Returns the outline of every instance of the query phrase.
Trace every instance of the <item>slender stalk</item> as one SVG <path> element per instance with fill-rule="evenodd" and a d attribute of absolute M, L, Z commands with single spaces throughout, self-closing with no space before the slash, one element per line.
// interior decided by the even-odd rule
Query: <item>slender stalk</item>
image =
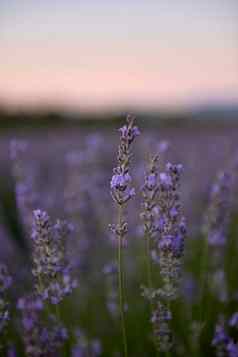
<path fill-rule="evenodd" d="M 151 258 L 151 251 L 150 240 L 150 236 L 148 233 L 145 235 L 146 251 L 146 257 L 147 275 L 147 282 L 149 289 L 152 289 L 153 287 L 152 271 Z M 155 349 L 155 355 L 158 356 L 160 355 L 157 348 L 156 347 L 156 342 L 154 334 L 153 335 L 153 341 Z M 153 304 L 154 305 L 152 301 L 150 301 L 150 311 L 151 315 L 152 315 L 154 308 Z"/>
<path fill-rule="evenodd" d="M 113 170 L 113 175 L 110 183 L 112 199 L 117 203 L 118 209 L 118 218 L 116 226 L 111 227 L 112 231 L 115 235 L 117 240 L 118 259 L 118 283 L 119 303 L 121 326 L 123 339 L 124 357 L 128 356 L 127 340 L 124 305 L 124 292 L 125 294 L 122 257 L 122 248 L 124 247 L 127 231 L 127 223 L 124 219 L 124 211 L 128 201 L 135 195 L 135 189 L 131 183 L 132 179 L 129 172 L 131 157 L 130 147 L 136 136 L 140 135 L 139 129 L 134 124 L 135 118 L 129 115 L 127 118 L 127 123 L 123 127 L 119 129 L 120 133 L 120 143 L 118 149 L 118 154 L 117 159 L 118 165 Z"/>
<path fill-rule="evenodd" d="M 152 280 L 152 274 L 151 259 L 151 255 L 150 250 L 151 252 L 150 242 L 150 238 L 149 234 L 146 234 L 145 240 L 146 242 L 146 256 L 147 274 L 147 280 L 149 288 L 151 289 L 153 285 Z"/>
<path fill-rule="evenodd" d="M 166 357 L 171 357 L 171 354 L 169 349 L 166 353 Z M 170 301 L 167 302 L 167 308 L 169 312 L 170 310 Z"/>
<path fill-rule="evenodd" d="M 208 266 L 208 250 L 209 252 L 208 246 L 208 242 L 206 236 L 204 236 L 203 241 L 204 239 L 202 250 L 201 262 L 200 267 L 200 291 L 201 297 L 200 301 L 199 314 L 199 322 L 202 326 L 204 319 L 204 314 L 205 310 L 204 306 L 205 302 L 204 295 L 207 283 L 207 279 L 208 275 L 207 276 Z M 198 356 L 200 352 L 200 345 L 202 344 L 198 344 Z M 199 338 L 201 338 L 201 331 L 200 330 L 200 334 Z"/>
<path fill-rule="evenodd" d="M 119 233 L 118 238 L 118 279 L 119 299 L 119 305 L 120 315 L 122 334 L 123 340 L 123 344 L 124 356 L 127 357 L 128 355 L 127 339 L 126 328 L 125 314 L 124 307 L 125 300 L 124 297 L 124 278 L 123 274 L 122 247 L 122 237 Z M 118 223 L 120 227 L 122 224 L 122 208 L 123 207 L 119 206 L 118 211 Z"/>

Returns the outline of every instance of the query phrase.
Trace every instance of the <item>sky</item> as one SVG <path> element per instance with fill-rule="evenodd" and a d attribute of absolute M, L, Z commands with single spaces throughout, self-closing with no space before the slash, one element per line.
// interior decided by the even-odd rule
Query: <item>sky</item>
<path fill-rule="evenodd" d="M 172 109 L 184 108 L 196 105 L 220 103 L 229 104 L 238 102 L 238 0 L 119 0 L 0 0 L 0 103 L 13 107 L 56 106 L 68 109 L 104 109 L 124 106 L 145 109 L 167 108 Z"/>

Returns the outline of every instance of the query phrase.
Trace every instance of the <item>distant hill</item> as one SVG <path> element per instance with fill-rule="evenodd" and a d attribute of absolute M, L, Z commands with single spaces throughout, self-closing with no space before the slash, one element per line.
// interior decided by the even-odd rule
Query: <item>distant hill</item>
<path fill-rule="evenodd" d="M 205 105 L 197 107 L 192 108 L 192 118 L 197 119 L 226 119 L 224 118 L 231 119 L 237 119 L 238 121 L 238 104 L 233 104 L 229 105 L 225 104 L 226 105 L 220 104 L 216 104 L 218 105 Z"/>

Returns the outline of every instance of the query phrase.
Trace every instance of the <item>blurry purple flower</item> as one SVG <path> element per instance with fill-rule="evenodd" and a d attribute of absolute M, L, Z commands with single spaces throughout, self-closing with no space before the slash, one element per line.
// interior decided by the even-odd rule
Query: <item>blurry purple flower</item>
<path fill-rule="evenodd" d="M 77 340 L 75 345 L 72 349 L 71 353 L 72 357 L 87 357 L 85 356 L 95 357 L 100 356 L 102 352 L 101 342 L 97 339 L 91 340 L 88 339 L 82 331 L 78 329 L 75 334 L 76 334 L 76 340 Z"/>
<path fill-rule="evenodd" d="M 10 346 L 12 347 L 9 347 L 7 353 L 7 357 L 17 357 L 17 355 L 16 350 L 14 346 Z"/>
<path fill-rule="evenodd" d="M 232 340 L 228 343 L 227 348 L 228 356 L 231 357 L 238 357 L 238 345 L 236 342 L 235 344 L 233 340 Z"/>
<path fill-rule="evenodd" d="M 232 327 L 234 327 L 238 328 L 238 312 L 237 312 L 233 314 L 229 321 L 229 325 Z"/>
<path fill-rule="evenodd" d="M 9 320 L 9 315 L 8 304 L 6 296 L 7 291 L 11 285 L 12 283 L 12 279 L 8 272 L 7 268 L 4 264 L 0 264 L 0 334 L 2 334 L 3 330 L 6 326 Z"/>
<path fill-rule="evenodd" d="M 45 318 L 43 319 L 41 314 L 44 308 L 42 300 L 38 297 L 29 296 L 19 299 L 17 306 L 20 311 L 21 311 L 23 332 L 22 333 L 24 341 L 25 351 L 28 357 L 38 357 L 56 355 L 63 344 L 68 337 L 66 329 L 58 322 L 54 316 L 50 315 L 48 317 L 48 321 L 49 325 L 47 328 L 45 324 L 46 323 Z"/>
<path fill-rule="evenodd" d="M 225 344 L 225 346 L 228 342 L 229 338 L 224 328 L 224 324 L 220 323 L 216 325 L 215 333 L 214 337 L 212 341 L 212 345 L 215 346 L 221 344 Z"/>

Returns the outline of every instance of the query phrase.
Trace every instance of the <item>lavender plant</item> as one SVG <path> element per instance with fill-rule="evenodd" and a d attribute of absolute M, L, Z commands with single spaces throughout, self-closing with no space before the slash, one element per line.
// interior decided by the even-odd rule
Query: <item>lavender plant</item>
<path fill-rule="evenodd" d="M 185 219 L 181 212 L 181 206 L 179 192 L 179 185 L 182 168 L 182 165 L 173 165 L 169 162 L 166 166 L 166 171 L 158 174 L 158 155 L 151 159 L 148 172 L 145 177 L 145 183 L 142 190 L 143 198 L 143 211 L 141 215 L 144 222 L 144 229 L 147 242 L 147 257 L 157 257 L 153 260 L 158 263 L 162 282 L 162 287 L 156 288 L 152 286 L 151 269 L 151 264 L 148 260 L 148 287 L 144 288 L 143 295 L 150 300 L 152 309 L 152 321 L 156 346 L 159 351 L 169 351 L 172 346 L 172 336 L 170 326 L 169 327 L 172 316 L 170 309 L 170 303 L 177 298 L 178 290 L 180 284 L 181 268 L 181 259 L 183 255 L 186 230 L 186 226 Z"/>
<path fill-rule="evenodd" d="M 65 248 L 66 239 L 70 231 L 70 227 L 66 222 L 58 220 L 55 225 L 52 224 L 50 218 L 46 212 L 37 209 L 34 213 L 34 223 L 32 235 L 33 243 L 33 260 L 34 264 L 32 272 L 35 278 L 35 286 L 37 294 L 44 300 L 48 300 L 51 303 L 56 305 L 77 286 L 77 281 L 72 277 L 70 264 L 67 262 Z"/>
<path fill-rule="evenodd" d="M 72 349 L 71 357 L 81 357 L 85 356 L 96 357 L 101 355 L 102 351 L 102 347 L 100 341 L 97 339 L 89 340 L 81 330 L 77 330 L 75 333 L 76 337 L 76 343 Z"/>
<path fill-rule="evenodd" d="M 231 218 L 232 196 L 232 172 L 229 171 L 225 172 L 220 172 L 217 176 L 216 180 L 211 189 L 209 206 L 204 220 L 203 233 L 205 237 L 204 248 L 201 270 L 201 297 L 203 298 L 204 291 L 206 287 L 208 278 L 210 282 L 211 289 L 220 301 L 226 301 L 228 298 L 227 283 L 225 275 L 224 267 L 225 251 L 228 239 L 228 231 Z M 206 264 L 209 252 L 211 252 L 211 257 L 208 267 Z M 202 314 L 202 303 L 201 305 L 201 316 Z M 199 319 L 203 319 L 202 315 Z"/>
<path fill-rule="evenodd" d="M 230 172 L 222 172 L 218 174 L 216 181 L 212 187 L 210 197 L 210 203 L 207 214 L 205 220 L 205 225 L 204 230 L 207 235 L 208 239 L 208 244 L 214 247 L 224 246 L 226 242 L 227 238 L 227 232 L 229 225 L 230 221 L 231 195 L 232 180 L 232 176 Z"/>
<path fill-rule="evenodd" d="M 135 194 L 135 190 L 132 186 L 132 179 L 129 172 L 131 157 L 131 145 L 136 137 L 140 134 L 139 129 L 134 124 L 135 118 L 129 115 L 127 118 L 127 124 L 120 128 L 120 141 L 117 158 L 118 162 L 118 166 L 113 171 L 113 175 L 111 181 L 111 195 L 118 208 L 118 219 L 116 225 L 111 226 L 111 229 L 116 238 L 118 249 L 118 282 L 120 313 L 121 322 L 123 338 L 124 351 L 124 355 L 128 356 L 127 342 L 125 318 L 125 306 L 124 279 L 122 249 L 127 245 L 126 236 L 128 228 L 127 227 L 127 223 L 125 217 L 125 210 L 128 202 Z"/>
<path fill-rule="evenodd" d="M 55 317 L 54 315 L 47 315 L 48 322 L 44 321 L 42 314 L 44 308 L 44 304 L 42 299 L 36 296 L 27 296 L 19 299 L 18 304 L 18 308 L 21 313 L 22 319 L 23 335 L 25 351 L 26 355 L 30 357 L 55 357 L 59 355 L 59 351 L 62 346 L 68 337 L 67 331 Z"/>
<path fill-rule="evenodd" d="M 215 333 L 212 342 L 212 346 L 214 347 L 215 351 L 217 357 L 237 357 L 238 355 L 238 342 L 237 342 L 231 337 L 230 336 L 227 330 L 228 328 L 227 324 L 228 325 L 232 328 L 237 328 L 237 318 L 238 316 L 236 312 L 230 319 L 229 324 L 226 323 L 224 316 L 220 316 L 219 319 L 218 323 L 216 324 Z"/>
<path fill-rule="evenodd" d="M 12 279 L 8 272 L 7 268 L 4 264 L 0 264 L 0 352 L 3 347 L 3 339 L 9 319 L 10 318 L 8 305 L 7 298 L 6 294 L 12 283 Z"/>

